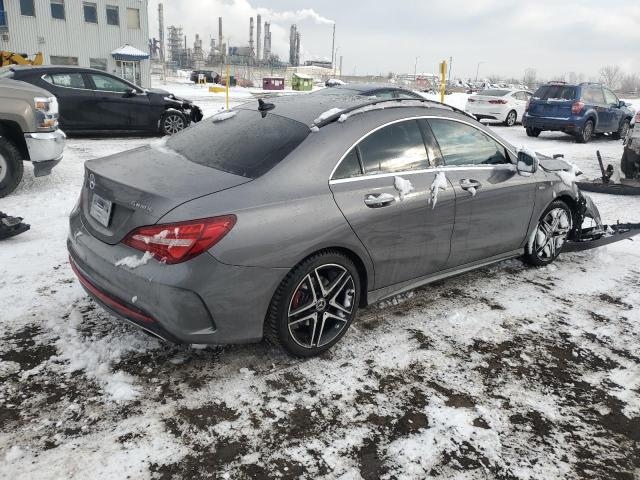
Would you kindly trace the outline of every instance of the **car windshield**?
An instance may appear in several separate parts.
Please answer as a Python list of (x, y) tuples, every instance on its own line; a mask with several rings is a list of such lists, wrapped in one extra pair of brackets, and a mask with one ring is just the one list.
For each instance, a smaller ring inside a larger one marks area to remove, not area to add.
[(167, 146), (195, 163), (226, 172), (250, 178), (257, 178), (275, 166), (297, 147), (310, 133), (309, 127), (299, 122), (281, 116), (257, 111), (258, 110), (239, 110), (215, 115), (169, 138)]
[(535, 99), (546, 100), (552, 99), (555, 100), (574, 100), (576, 96), (576, 88), (572, 86), (558, 85), (544, 85), (537, 89), (533, 96)]
[(12, 78), (14, 75), (14, 73), (12, 69), (10, 68), (0, 68), (0, 78)]
[(484, 90), (478, 93), (478, 95), (499, 97), (504, 96), (509, 93), (509, 90), (503, 90), (487, 89), (489, 90)]

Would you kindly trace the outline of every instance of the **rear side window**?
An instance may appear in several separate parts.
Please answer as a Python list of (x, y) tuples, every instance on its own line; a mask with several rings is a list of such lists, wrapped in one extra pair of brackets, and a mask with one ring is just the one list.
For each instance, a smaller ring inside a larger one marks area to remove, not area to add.
[(546, 100), (574, 100), (576, 97), (576, 87), (571, 86), (559, 85), (544, 85), (537, 89), (533, 96), (535, 99)]
[(480, 130), (467, 124), (443, 119), (430, 119), (429, 122), (441, 150), (445, 165), (459, 166), (464, 165), (489, 165), (509, 163), (506, 156), (504, 147)]
[(374, 132), (359, 143), (359, 147), (365, 174), (388, 173), (400, 172), (410, 170), (425, 169), (429, 167), (429, 163), (425, 146), (417, 121), (411, 120), (392, 124)]
[(350, 178), (362, 175), (362, 170), (356, 147), (355, 147), (345, 156), (333, 175), (332, 179), (341, 179)]
[(193, 126), (169, 138), (166, 145), (194, 163), (248, 178), (258, 178), (280, 162), (304, 141), (310, 132), (309, 127), (299, 122), (273, 114), (267, 114), (263, 117), (262, 113), (254, 110), (236, 110), (234, 116), (221, 121), (216, 121), (216, 116), (208, 118)]
[(85, 89), (86, 88), (83, 75), (80, 73), (54, 73), (52, 74), (48, 74), (43, 77), (45, 81), (53, 85), (62, 87), (73, 88)]
[(588, 87), (583, 89), (582, 94), (582, 99), (585, 103), (592, 104), (604, 104), (605, 100), (602, 88), (598, 87)]

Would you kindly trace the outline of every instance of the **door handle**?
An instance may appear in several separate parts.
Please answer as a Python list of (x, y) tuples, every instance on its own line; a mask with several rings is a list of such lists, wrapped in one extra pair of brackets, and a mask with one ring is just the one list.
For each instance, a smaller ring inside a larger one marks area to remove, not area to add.
[(482, 184), (479, 181), (471, 179), (461, 179), (460, 182), (461, 189), (468, 190), (472, 188), (477, 189), (481, 188)]
[(394, 195), (387, 193), (383, 193), (379, 194), (369, 194), (365, 195), (364, 202), (368, 207), (373, 208), (378, 208), (388, 206), (394, 203), (395, 199)]

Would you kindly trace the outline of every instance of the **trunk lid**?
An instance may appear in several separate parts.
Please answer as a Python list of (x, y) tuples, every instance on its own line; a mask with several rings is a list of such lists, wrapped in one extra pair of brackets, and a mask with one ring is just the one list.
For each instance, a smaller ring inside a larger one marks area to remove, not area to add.
[[(85, 165), (85, 177), (81, 197), (82, 220), (85, 226), (95, 237), (108, 244), (117, 244), (133, 229), (142, 226), (154, 224), (169, 211), (186, 202), (202, 196), (231, 188), (252, 180), (251, 179), (200, 165), (186, 159), (176, 152), (159, 144), (154, 146), (149, 145), (108, 157), (87, 161)], [(96, 201), (105, 200), (107, 204), (111, 202), (108, 225), (104, 226), (90, 213), (94, 196)]]

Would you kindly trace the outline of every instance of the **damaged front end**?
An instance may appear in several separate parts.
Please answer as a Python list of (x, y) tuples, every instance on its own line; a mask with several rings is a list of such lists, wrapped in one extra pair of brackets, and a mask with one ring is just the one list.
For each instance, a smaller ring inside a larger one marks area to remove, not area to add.
[(166, 96), (165, 95), (164, 100), (168, 109), (174, 109), (178, 110), (187, 115), (190, 120), (190, 122), (195, 123), (201, 121), (203, 117), (203, 113), (200, 107), (199, 107), (189, 100), (183, 98), (177, 97), (173, 94), (170, 94)]

